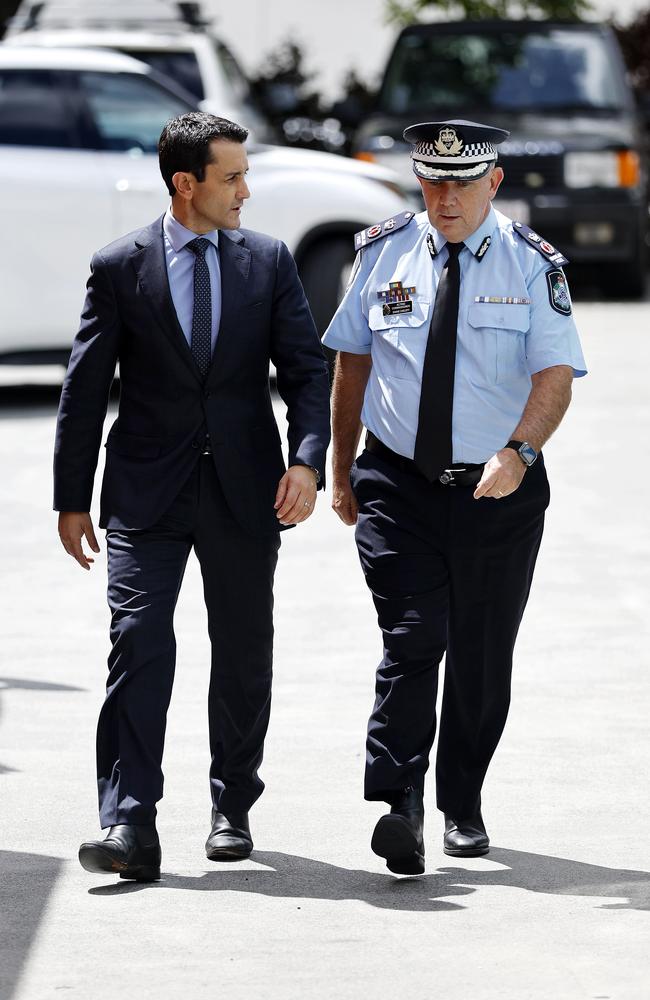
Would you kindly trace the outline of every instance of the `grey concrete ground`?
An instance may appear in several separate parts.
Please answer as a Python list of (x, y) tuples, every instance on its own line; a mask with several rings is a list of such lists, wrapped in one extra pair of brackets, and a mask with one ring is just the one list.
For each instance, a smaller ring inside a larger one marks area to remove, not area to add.
[(206, 713), (208, 650), (197, 566), (189, 568), (177, 615), (179, 659), (165, 755), (166, 795), (159, 812), (165, 879), (145, 887), (87, 874), (77, 865), (77, 844), (97, 833), (93, 757), (95, 718), (102, 699), (107, 641), (104, 552), (88, 575), (60, 551), (50, 506), (50, 460), (56, 395), (0, 390), (0, 530), (3, 574), (0, 730), (2, 943), (0, 949), (2, 997), (29, 1000), (62, 996), (107, 1000), (120, 996), (291, 1000), (405, 995), (415, 1000), (474, 997), (478, 1000), (646, 1000), (650, 995), (650, 872), (648, 620), (646, 612), (650, 558), (647, 524), (650, 339), (650, 307), (584, 304), (576, 308), (592, 376), (576, 385), (573, 409), (546, 451), (554, 494), (537, 576), (518, 647), (511, 718), (484, 790), (484, 811), (495, 847), (487, 858), (462, 863), (444, 856), (431, 782), (428, 791), (427, 874), (414, 880), (393, 878), (369, 850), (370, 833), (382, 806), (362, 802), (364, 732), (380, 648), (371, 606), (358, 567), (352, 537), (322, 501), (310, 523), (285, 535), (278, 578), (275, 701), (264, 769), (267, 791), (251, 816), (257, 851), (250, 862), (234, 866), (209, 865), (202, 850), (209, 825)]

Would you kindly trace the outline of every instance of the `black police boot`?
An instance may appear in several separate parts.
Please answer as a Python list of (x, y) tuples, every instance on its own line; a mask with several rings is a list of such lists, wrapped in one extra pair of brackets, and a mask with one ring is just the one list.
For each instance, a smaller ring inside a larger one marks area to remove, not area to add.
[(481, 856), (488, 853), (490, 843), (480, 811), (468, 819), (456, 819), (445, 813), (445, 830), (443, 842), (443, 849), (445, 854), (456, 857), (470, 857)]
[(425, 872), (424, 857), (425, 851), (423, 839), (424, 812), (422, 791), (409, 786), (395, 796), (390, 813), (381, 817), (375, 827), (371, 842), (371, 847), (374, 853), (386, 859), (387, 868), (395, 874), (418, 875)]
[(212, 813), (212, 829), (205, 846), (207, 858), (212, 861), (236, 861), (248, 858), (253, 850), (253, 845), (247, 812), (230, 813), (226, 815), (213, 808)]
[(161, 850), (155, 824), (138, 825), (126, 824), (119, 824), (110, 827), (108, 834), (103, 841), (84, 842), (79, 849), (79, 861), (85, 870), (95, 873), (119, 874), (121, 878), (144, 882), (160, 880)]

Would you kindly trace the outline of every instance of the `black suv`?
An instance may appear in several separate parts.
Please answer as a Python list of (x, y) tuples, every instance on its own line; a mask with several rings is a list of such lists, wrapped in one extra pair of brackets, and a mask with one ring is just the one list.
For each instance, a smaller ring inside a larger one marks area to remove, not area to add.
[[(405, 158), (410, 148), (401, 140), (404, 127), (420, 120), (472, 119), (508, 129), (512, 137), (498, 149), (505, 176), (495, 204), (506, 214), (532, 226), (573, 261), (602, 267), (602, 289), (615, 296), (641, 296), (645, 282), (647, 209), (645, 133), (626, 79), (621, 53), (612, 31), (599, 23), (499, 21), (433, 23), (408, 27), (400, 33), (388, 63), (373, 115), (366, 119), (354, 138), (353, 154), (403, 170), (406, 182), (411, 163)], [(413, 174), (410, 187), (418, 186)]]

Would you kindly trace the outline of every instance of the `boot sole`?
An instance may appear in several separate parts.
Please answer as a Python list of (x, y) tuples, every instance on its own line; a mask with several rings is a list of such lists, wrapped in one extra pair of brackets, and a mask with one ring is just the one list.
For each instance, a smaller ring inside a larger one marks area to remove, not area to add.
[(130, 866), (125, 862), (120, 861), (112, 856), (111, 853), (99, 847), (82, 845), (79, 850), (79, 860), (82, 867), (88, 872), (100, 874), (119, 874), (121, 878), (145, 882), (160, 880), (161, 875), (159, 866)]
[(377, 855), (385, 859), (389, 870), (396, 874), (402, 874), (415, 875), (424, 873), (425, 868), (424, 859), (424, 853), (410, 826), (400, 815), (387, 815), (380, 818), (375, 828), (371, 841), (371, 849)]
[(489, 853), (489, 845), (481, 847), (469, 848), (465, 849), (451, 848), (443, 847), (443, 851), (446, 855), (454, 857), (476, 857), (485, 855)]

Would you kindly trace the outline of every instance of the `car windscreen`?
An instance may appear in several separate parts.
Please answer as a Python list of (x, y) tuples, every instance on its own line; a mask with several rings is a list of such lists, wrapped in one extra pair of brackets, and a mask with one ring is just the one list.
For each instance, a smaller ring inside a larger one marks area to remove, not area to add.
[(196, 56), (193, 51), (171, 51), (151, 50), (139, 47), (137, 48), (121, 48), (123, 52), (146, 63), (159, 73), (170, 79), (192, 95), (198, 100), (203, 100), (205, 95), (199, 67)]
[(450, 118), (455, 109), (480, 108), (508, 112), (555, 110), (622, 110), (628, 107), (625, 82), (618, 63), (604, 36), (593, 31), (541, 26), (527, 32), (505, 30), (499, 33), (483, 32), (437, 32), (404, 34), (393, 54), (379, 98), (380, 110), (393, 115), (430, 111), (434, 107), (443, 107)]

